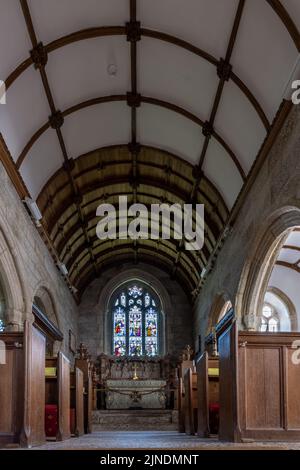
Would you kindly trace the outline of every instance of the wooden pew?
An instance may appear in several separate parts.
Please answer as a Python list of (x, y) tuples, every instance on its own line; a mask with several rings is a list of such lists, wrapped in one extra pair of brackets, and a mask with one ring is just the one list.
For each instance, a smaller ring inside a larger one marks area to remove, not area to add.
[(300, 439), (300, 366), (293, 359), (298, 353), (293, 347), (293, 343), (300, 340), (300, 333), (266, 333), (238, 331), (237, 325), (234, 321), (222, 334), (219, 339), (220, 381), (220, 420), (219, 439), (225, 441), (270, 440), (296, 441)]
[(185, 373), (188, 369), (193, 367), (193, 361), (189, 359), (189, 360), (182, 360), (178, 367), (178, 396), (177, 400), (178, 406), (178, 416), (179, 432), (184, 433), (185, 431), (185, 407), (184, 400), (185, 394), (184, 381), (184, 377)]
[(79, 353), (79, 357), (75, 359), (75, 367), (78, 367), (83, 373), (84, 395), (84, 433), (92, 433), (92, 421), (93, 399), (93, 391), (92, 368), (93, 365), (91, 361), (86, 348), (81, 344), (78, 351)]
[(212, 414), (213, 412), (212, 407), (218, 408), (219, 404), (219, 362), (218, 358), (210, 358), (206, 350), (196, 362), (197, 380), (198, 421), (197, 435), (202, 438), (209, 437), (212, 433), (217, 435), (218, 429), (218, 422), (214, 423), (213, 421), (218, 421), (217, 417), (213, 418)]
[(186, 434), (190, 435), (194, 435), (197, 430), (197, 413), (198, 409), (197, 390), (197, 373), (192, 371), (194, 370), (190, 368), (185, 372), (184, 381), (184, 387), (185, 391), (184, 402), (184, 408), (185, 430)]
[(0, 446), (13, 443), (19, 443), (23, 424), (24, 404), (24, 333), (5, 332), (0, 334)]
[[(71, 438), (70, 427), (70, 362), (63, 353), (59, 352), (58, 357), (50, 358), (46, 358), (45, 382), (46, 386), (45, 394), (46, 400), (46, 405), (57, 406), (57, 426), (56, 439), (59, 441), (65, 440)], [(52, 419), (55, 418), (53, 414)]]
[(71, 374), (70, 382), (71, 388), (71, 410), (74, 410), (75, 414), (74, 419), (74, 429), (71, 428), (71, 433), (77, 437), (84, 434), (84, 394), (83, 377), (83, 373), (77, 366)]

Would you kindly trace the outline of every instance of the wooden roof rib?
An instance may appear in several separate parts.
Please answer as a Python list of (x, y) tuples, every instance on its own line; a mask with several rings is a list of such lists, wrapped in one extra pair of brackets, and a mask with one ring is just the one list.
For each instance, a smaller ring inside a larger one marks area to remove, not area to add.
[[(217, 0), (191, 0), (187, 3), (180, 0), (117, 0), (57, 2), (34, 0), (16, 0), (9, 4), (0, 19), (0, 54), (8, 60), (0, 65), (7, 92), (7, 105), (0, 107), (0, 157), (22, 200), (26, 195), (36, 199), (43, 216), (40, 232), (56, 264), (64, 262), (68, 268), (67, 285), (78, 289), (79, 298), (90, 281), (114, 263), (143, 262), (157, 265), (179, 280), (189, 294), (196, 296), (205, 281), (201, 276), (202, 269), (211, 267), (266, 156), (292, 107), (280, 94), (291, 77), (300, 49), (300, 6), (277, 0), (227, 0), (226, 7)], [(205, 205), (205, 243), (201, 252), (186, 252), (182, 240), (120, 240), (101, 242), (96, 238), (96, 208), (103, 201), (117, 204), (119, 195), (127, 195), (129, 204), (136, 201), (150, 207), (151, 203), (200, 203)], [(268, 54), (268, 48), (279, 45), (277, 56)], [(109, 74), (109, 64), (115, 65), (115, 74)], [(273, 87), (264, 86), (271, 78)]]

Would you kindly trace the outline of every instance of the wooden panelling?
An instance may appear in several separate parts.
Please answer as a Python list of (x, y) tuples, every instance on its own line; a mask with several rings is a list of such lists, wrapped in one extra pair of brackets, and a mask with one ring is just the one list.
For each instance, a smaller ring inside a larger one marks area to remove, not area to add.
[(179, 385), (178, 392), (178, 396), (179, 426), (179, 432), (184, 433), (185, 431), (185, 418), (184, 399), (185, 395), (184, 376), (186, 372), (188, 369), (193, 367), (193, 361), (189, 360), (182, 360), (178, 368)]
[(197, 377), (197, 386), (198, 408), (198, 426), (197, 433), (199, 437), (207, 437), (211, 434), (210, 425), (209, 406), (213, 404), (215, 405), (219, 403), (219, 362), (218, 358), (209, 358), (207, 351), (205, 351), (196, 363)]
[(220, 439), (232, 441), (248, 439), (259, 440), (280, 440), (287, 441), (300, 439), (300, 368), (294, 358), (298, 353), (293, 347), (293, 343), (300, 340), (300, 333), (270, 333), (248, 332), (241, 331), (238, 336), (238, 347), (236, 326), (232, 325), (220, 338), (219, 342), (220, 364)]
[(197, 435), (202, 438), (209, 437), (209, 411), (208, 372), (208, 353), (205, 351), (202, 356), (198, 360), (196, 365), (197, 375), (197, 385), (198, 407), (198, 422)]
[(237, 441), (239, 435), (237, 421), (237, 380), (236, 376), (237, 358), (237, 336), (238, 334), (236, 321), (234, 321), (225, 332), (223, 332), (219, 339), (219, 344), (220, 378), (220, 414), (219, 439), (223, 441)]
[(81, 358), (77, 358), (75, 361), (75, 366), (79, 368), (83, 372), (84, 394), (84, 433), (92, 433), (92, 421), (93, 399), (93, 385), (91, 373), (91, 363), (89, 359)]
[(62, 440), (69, 439), (71, 435), (70, 430), (70, 361), (60, 352), (58, 356), (58, 399), (59, 421), (57, 440)]
[(197, 409), (198, 405), (197, 394), (197, 374), (193, 373), (192, 369), (188, 369), (185, 373), (184, 380), (185, 395), (184, 400), (184, 410), (185, 426), (185, 430), (186, 434), (193, 435), (197, 432)]
[(297, 353), (294, 349), (288, 348), (290, 349), (285, 348), (284, 352), (286, 368), (286, 423), (287, 429), (292, 430), (300, 430), (300, 364), (296, 362), (299, 357), (299, 350)]
[(27, 447), (37, 446), (45, 442), (45, 427), (44, 423), (45, 403), (45, 359), (46, 339), (44, 335), (28, 322), (25, 322), (25, 401), (24, 428), (22, 433), (21, 444)]
[(0, 340), (6, 355), (2, 357), (4, 363), (0, 363), (0, 444), (15, 442), (19, 442), (23, 419), (24, 409), (24, 362), (23, 339), (23, 333), (0, 333)]
[(80, 436), (84, 434), (84, 391), (83, 372), (79, 368), (75, 368), (75, 371), (71, 373), (71, 408), (75, 410), (75, 426), (74, 433), (76, 436)]
[(245, 385), (246, 401), (247, 405), (246, 410), (246, 427), (256, 429), (278, 429), (282, 428), (281, 410), (282, 410), (281, 396), (280, 363), (280, 350), (276, 348), (267, 349), (259, 346), (259, 348), (246, 348), (245, 353), (245, 360), (243, 366), (245, 369)]

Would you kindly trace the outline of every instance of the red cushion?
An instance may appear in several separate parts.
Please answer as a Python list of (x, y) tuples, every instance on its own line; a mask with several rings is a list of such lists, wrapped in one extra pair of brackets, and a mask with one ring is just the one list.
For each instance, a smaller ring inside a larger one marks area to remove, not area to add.
[(209, 411), (214, 412), (218, 412), (220, 408), (219, 403), (210, 403), (209, 406)]
[(58, 428), (58, 409), (57, 405), (46, 405), (45, 408), (45, 431), (46, 437), (56, 437)]
[(70, 409), (70, 428), (71, 434), (75, 434), (76, 424), (76, 414), (75, 409), (71, 408), (73, 409)]

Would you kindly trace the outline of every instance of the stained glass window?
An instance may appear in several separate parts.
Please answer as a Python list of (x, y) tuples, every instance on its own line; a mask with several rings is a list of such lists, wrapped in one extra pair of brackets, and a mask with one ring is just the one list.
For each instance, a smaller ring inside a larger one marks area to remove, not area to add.
[(112, 299), (113, 341), (112, 351), (115, 356), (154, 356), (159, 355), (160, 314), (160, 303), (158, 298), (154, 292), (148, 286), (138, 283), (131, 283), (125, 287), (123, 286), (116, 292)]
[(117, 356), (122, 356), (126, 354), (126, 316), (125, 312), (121, 307), (117, 307), (114, 312), (114, 354)]
[(0, 333), (4, 331), (5, 328), (3, 320), (0, 319)]

